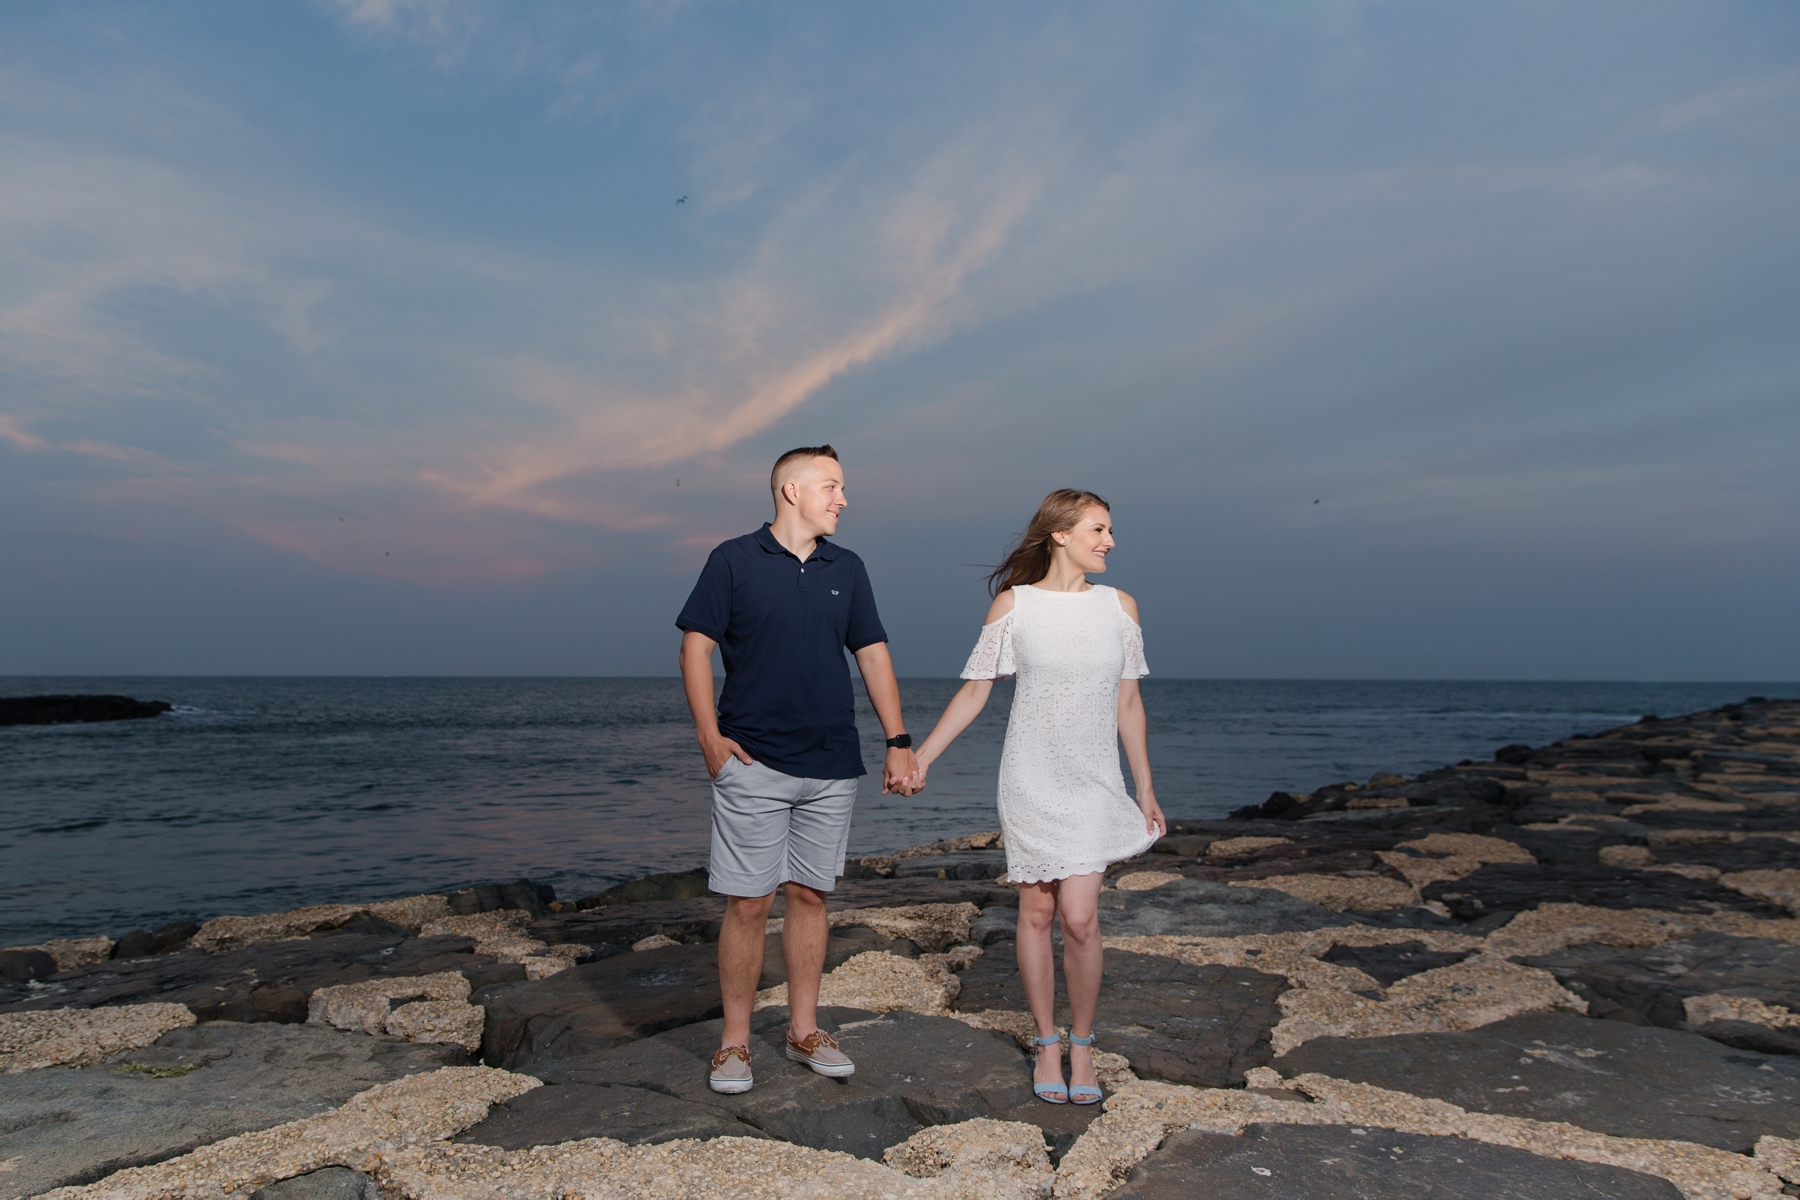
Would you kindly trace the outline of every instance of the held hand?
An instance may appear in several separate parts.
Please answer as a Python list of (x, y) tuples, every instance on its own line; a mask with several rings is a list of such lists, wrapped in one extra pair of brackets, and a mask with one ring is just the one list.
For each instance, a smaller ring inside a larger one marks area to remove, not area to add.
[(710, 739), (702, 739), (701, 746), (706, 767), (709, 778), (716, 778), (729, 758), (735, 757), (747, 765), (755, 761), (735, 741), (720, 736)]
[(1160, 837), (1167, 834), (1167, 822), (1153, 794), (1146, 791), (1139, 799), (1139, 806), (1146, 822), (1146, 830)]
[(930, 765), (925, 760), (920, 759), (916, 770), (909, 780), (910, 791), (906, 793), (910, 795), (915, 794), (924, 789)]
[(914, 751), (910, 749), (889, 748), (886, 753), (884, 764), (883, 794), (893, 793), (910, 796), (919, 789), (912, 784), (912, 778), (918, 771), (918, 764)]

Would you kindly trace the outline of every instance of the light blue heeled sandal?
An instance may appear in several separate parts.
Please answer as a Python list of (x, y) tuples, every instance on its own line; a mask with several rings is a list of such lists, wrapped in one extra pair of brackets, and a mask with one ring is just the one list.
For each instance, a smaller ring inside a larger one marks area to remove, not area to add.
[[(1099, 1087), (1087, 1085), (1070, 1085), (1067, 1094), (1071, 1103), (1082, 1105), (1091, 1105), (1099, 1102), (1103, 1094)], [(1069, 1039), (1071, 1046), (1092, 1047), (1097, 1035), (1092, 1033), (1085, 1038), (1077, 1037), (1071, 1033)]]
[[(1032, 1089), (1037, 1097), (1047, 1103), (1060, 1105), (1069, 1103), (1069, 1092), (1063, 1083), (1033, 1082)], [(1034, 1044), (1038, 1046), (1060, 1045), (1061, 1035), (1059, 1033), (1044, 1037), (1033, 1038)]]

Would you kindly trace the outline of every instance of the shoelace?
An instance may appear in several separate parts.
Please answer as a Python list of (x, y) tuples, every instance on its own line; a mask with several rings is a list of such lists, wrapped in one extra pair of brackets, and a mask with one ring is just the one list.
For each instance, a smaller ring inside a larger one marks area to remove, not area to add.
[(742, 1059), (746, 1066), (751, 1065), (751, 1058), (747, 1046), (739, 1046), (724, 1047), (716, 1052), (712, 1060), (713, 1069), (721, 1068), (730, 1058), (734, 1056)]
[(816, 1030), (802, 1040), (796, 1040), (789, 1036), (789, 1041), (804, 1052), (810, 1054), (815, 1052), (821, 1046), (837, 1049), (841, 1048), (833, 1036), (822, 1030)]

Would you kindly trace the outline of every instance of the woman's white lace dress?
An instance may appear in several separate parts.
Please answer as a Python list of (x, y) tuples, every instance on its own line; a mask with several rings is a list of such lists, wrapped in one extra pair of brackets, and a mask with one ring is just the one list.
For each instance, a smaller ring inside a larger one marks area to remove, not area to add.
[(1074, 594), (1015, 586), (1013, 611), (985, 627), (962, 675), (963, 679), (1017, 678), (999, 774), (998, 810), (1005, 837), (1009, 879), (1014, 882), (1042, 882), (1102, 871), (1111, 863), (1143, 853), (1155, 838), (1126, 790), (1120, 768), (1117, 721), (1119, 683), (1147, 675), (1140, 627), (1122, 609), (1114, 588), (1098, 585)]

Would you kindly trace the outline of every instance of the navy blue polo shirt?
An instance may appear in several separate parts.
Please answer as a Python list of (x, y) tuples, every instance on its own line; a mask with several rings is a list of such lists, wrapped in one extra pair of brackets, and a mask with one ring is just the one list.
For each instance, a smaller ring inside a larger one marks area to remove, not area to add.
[(726, 541), (714, 549), (676, 622), (680, 629), (701, 634), (720, 644), (726, 675), (717, 713), (721, 734), (739, 743), (755, 760), (787, 775), (818, 779), (843, 779), (865, 775), (855, 723), (851, 678), (844, 653), (886, 641), (864, 564), (855, 553), (821, 539), (804, 563), (776, 540), (767, 523), (758, 532)]

